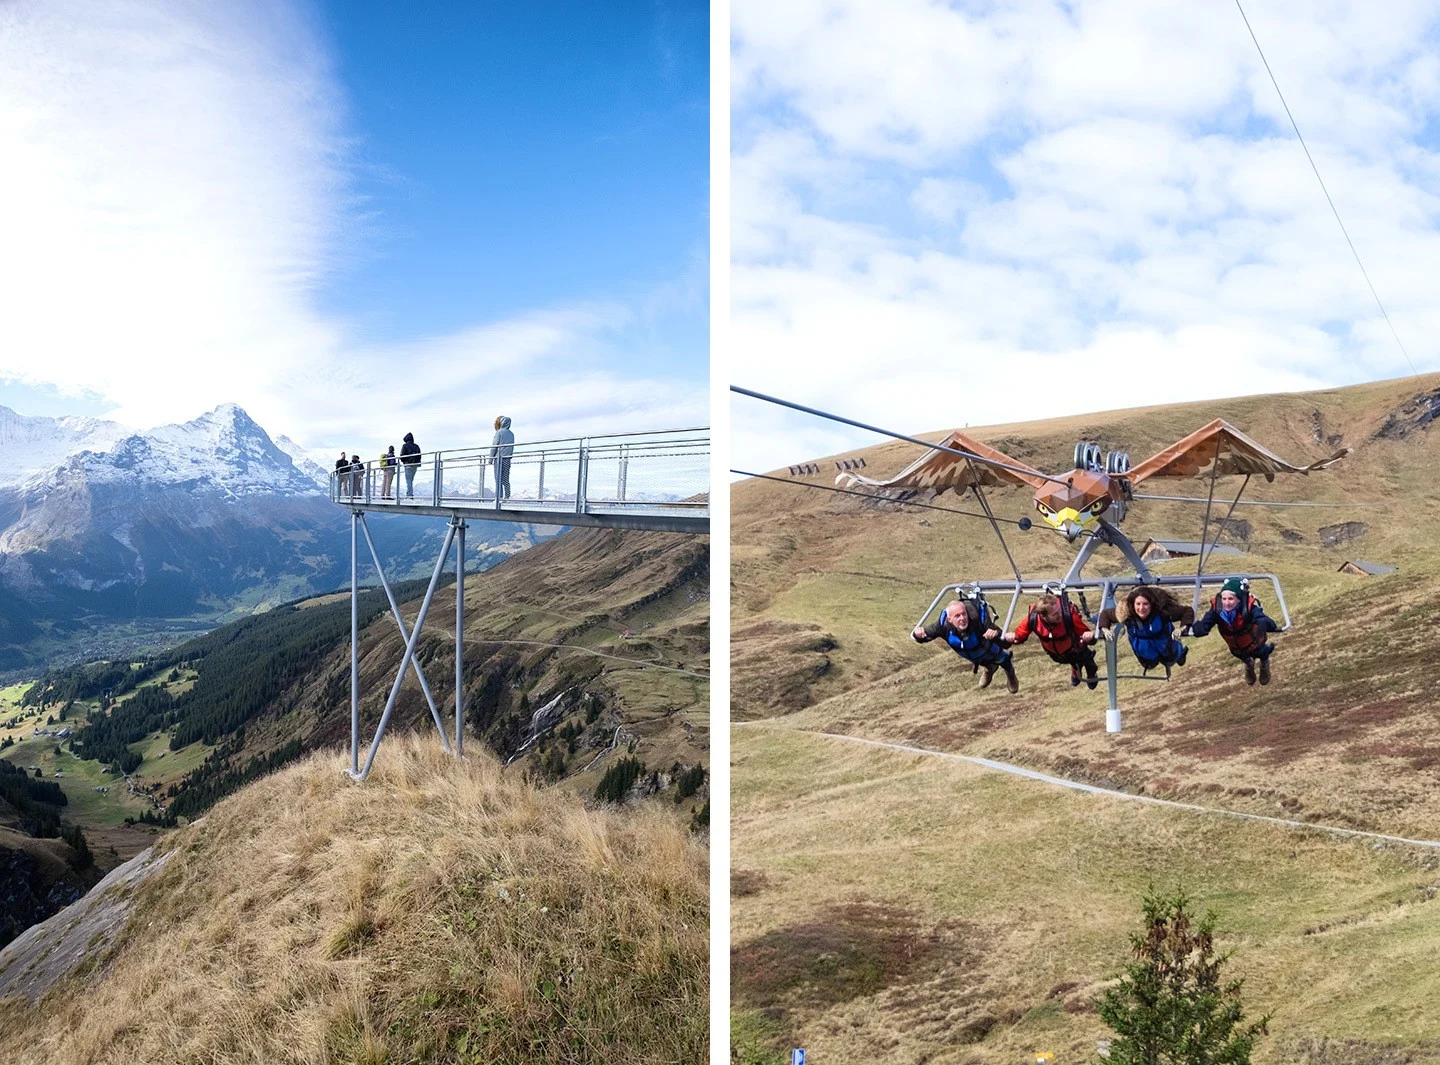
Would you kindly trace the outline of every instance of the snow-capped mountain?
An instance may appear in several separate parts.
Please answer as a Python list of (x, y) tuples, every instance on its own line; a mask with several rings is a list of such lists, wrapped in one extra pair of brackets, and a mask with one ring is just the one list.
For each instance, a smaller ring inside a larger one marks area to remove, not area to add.
[[(348, 584), (350, 569), (349, 515), (329, 500), (327, 471), (306, 471), (237, 405), (227, 403), (192, 421), (127, 435), (122, 431), (109, 448), (81, 450), (15, 484), (0, 484), (0, 670), (35, 661), (33, 647), (64, 632), (68, 640), (120, 619), (223, 618), (237, 612)], [(393, 578), (429, 571), (444, 533), (444, 524), (416, 516), (386, 515), (370, 519), (371, 532)], [(556, 531), (478, 522), (470, 539), (473, 563), (496, 561), (515, 551), (517, 537), (534, 543)], [(319, 464), (287, 439), (305, 467)], [(24, 419), (21, 429), (38, 440), (34, 419)], [(72, 425), (81, 419), (42, 419)]]
[(194, 420), (125, 436), (105, 452), (81, 451), (54, 468), (26, 479), (20, 487), (30, 492), (46, 493), (79, 478), (92, 485), (128, 484), (135, 486), (186, 486), (194, 490), (214, 490), (237, 498), (256, 494), (273, 495), (314, 494), (319, 490), (313, 478), (297, 469), (290, 456), (275, 445), (267, 433), (236, 404), (224, 404)]
[(297, 468), (311, 478), (321, 488), (328, 491), (330, 473), (334, 465), (320, 452), (302, 446), (288, 436), (282, 435), (274, 439), (275, 445), (290, 457)]
[(130, 431), (114, 421), (80, 417), (50, 417), (21, 415), (7, 407), (0, 406), (0, 486), (18, 483), (63, 463), (72, 455), (85, 450), (105, 452)]

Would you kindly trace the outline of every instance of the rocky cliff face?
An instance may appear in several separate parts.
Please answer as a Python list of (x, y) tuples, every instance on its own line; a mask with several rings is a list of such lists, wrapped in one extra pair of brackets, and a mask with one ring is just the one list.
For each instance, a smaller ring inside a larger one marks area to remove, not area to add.
[(53, 877), (41, 860), (27, 850), (5, 846), (4, 837), (0, 835), (0, 946), (7, 944), (28, 927), (47, 918), (82, 897), (88, 886), (72, 869)]

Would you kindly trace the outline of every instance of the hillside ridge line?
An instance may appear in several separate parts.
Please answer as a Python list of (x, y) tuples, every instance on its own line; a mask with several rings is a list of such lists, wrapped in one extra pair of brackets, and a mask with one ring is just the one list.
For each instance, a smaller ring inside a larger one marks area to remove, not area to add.
[(1212, 807), (1135, 794), (1070, 780), (997, 760), (842, 734), (789, 728), (764, 722), (732, 722), (732, 727), (765, 727), (919, 755), (954, 760), (1076, 791), (1200, 813), (1261, 822), (1292, 829), (1300, 829), (1440, 850), (1440, 841), (1423, 840)]

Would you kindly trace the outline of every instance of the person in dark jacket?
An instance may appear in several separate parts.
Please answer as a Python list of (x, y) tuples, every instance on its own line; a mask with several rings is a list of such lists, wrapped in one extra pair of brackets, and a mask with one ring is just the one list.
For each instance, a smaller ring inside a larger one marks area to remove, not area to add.
[(350, 458), (351, 492), (352, 496), (357, 497), (363, 495), (364, 465), (357, 454), (352, 454)]
[(495, 433), (493, 438), (491, 455), (495, 465), (496, 489), (497, 498), (501, 499), (508, 498), (511, 493), (509, 476), (514, 445), (514, 435), (510, 428), (512, 420), (506, 416), (498, 416), (495, 421)]
[(350, 460), (346, 452), (342, 450), (340, 456), (335, 465), (336, 489), (338, 495), (343, 496), (350, 494), (351, 482), (349, 475)]
[(421, 448), (415, 441), (412, 433), (405, 433), (400, 453), (400, 461), (404, 474), (407, 498), (413, 498), (413, 488), (414, 478), (421, 461)]
[(1257, 681), (1257, 661), (1259, 684), (1269, 684), (1271, 677), (1269, 658), (1276, 646), (1269, 642), (1267, 634), (1280, 631), (1280, 627), (1265, 614), (1259, 601), (1249, 593), (1247, 582), (1232, 578), (1224, 584), (1205, 615), (1190, 628), (1194, 636), (1203, 637), (1216, 628), (1234, 656), (1244, 663), (1246, 683), (1252, 685)]
[(1020, 686), (1013, 665), (1013, 655), (999, 638), (1001, 633), (990, 614), (988, 604), (982, 599), (957, 599), (947, 605), (936, 620), (929, 625), (916, 626), (911, 637), (920, 643), (942, 638), (958, 654), (972, 664), (973, 671), (983, 671), (977, 687), (984, 689), (990, 685), (997, 667), (1005, 673), (1008, 692), (1017, 693)]
[[(1124, 603), (1124, 616), (1119, 620), (1125, 629), (1133, 653), (1144, 671), (1164, 665), (1168, 677), (1171, 666), (1185, 665), (1188, 650), (1174, 635), (1174, 624), (1188, 626), (1194, 622), (1194, 610), (1188, 606), (1182, 606), (1163, 588), (1142, 585), (1131, 590)], [(1099, 615), (1098, 626), (1103, 633), (1117, 624), (1116, 608), (1108, 608)]]
[(1004, 640), (1011, 645), (1023, 644), (1032, 632), (1039, 636), (1042, 648), (1055, 662), (1070, 665), (1071, 686), (1079, 686), (1081, 667), (1085, 670), (1087, 687), (1094, 690), (1098, 683), (1097, 663), (1091, 646), (1095, 637), (1076, 606), (1060, 596), (1046, 591), (1031, 608), (1026, 617), (1014, 631), (1004, 634)]

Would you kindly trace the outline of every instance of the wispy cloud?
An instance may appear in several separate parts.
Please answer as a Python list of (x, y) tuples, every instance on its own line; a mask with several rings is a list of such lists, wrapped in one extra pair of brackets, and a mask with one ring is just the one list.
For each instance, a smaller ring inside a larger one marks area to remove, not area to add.
[(222, 401), (236, 400), (266, 426), (313, 446), (387, 440), (422, 421), (434, 442), (493, 420), (495, 404), (541, 429), (585, 410), (558, 401), (583, 381), (597, 404), (632, 397), (622, 408), (643, 421), (704, 410), (704, 399), (658, 381), (628, 378), (618, 354), (632, 325), (648, 316), (647, 294), (622, 304), (538, 297), (535, 306), (446, 335), (376, 346), (349, 323), (317, 310), (316, 291), (368, 248), (374, 225), (352, 184), (355, 150), (329, 45), (303, 3), (285, 0), (199, 5), (170, 0), (42, 2), (14, 0), (0, 8), (0, 205), (0, 285), (6, 309), (0, 321), (0, 378), (106, 400), (115, 418), (140, 427), (187, 418)]
[[(735, 0), (733, 289), (736, 380), (915, 432), (1149, 403), (1331, 385), (1409, 373), (1315, 183), (1237, 13), (1203, 5), (1138, 5), (1107, 0), (959, 4), (905, 0), (883, 7), (845, 0), (785, 6)], [(1269, 4), (1251, 17), (1375, 281), (1421, 368), (1440, 367), (1439, 321), (1423, 264), (1440, 254), (1440, 159), (1430, 127), (1439, 104), (1435, 4), (1399, 5), (1382, 16), (1367, 4)], [(772, 412), (744, 400), (734, 404), (738, 458), (763, 469), (809, 457), (818, 441), (836, 451), (866, 438), (826, 429), (794, 436)]]

